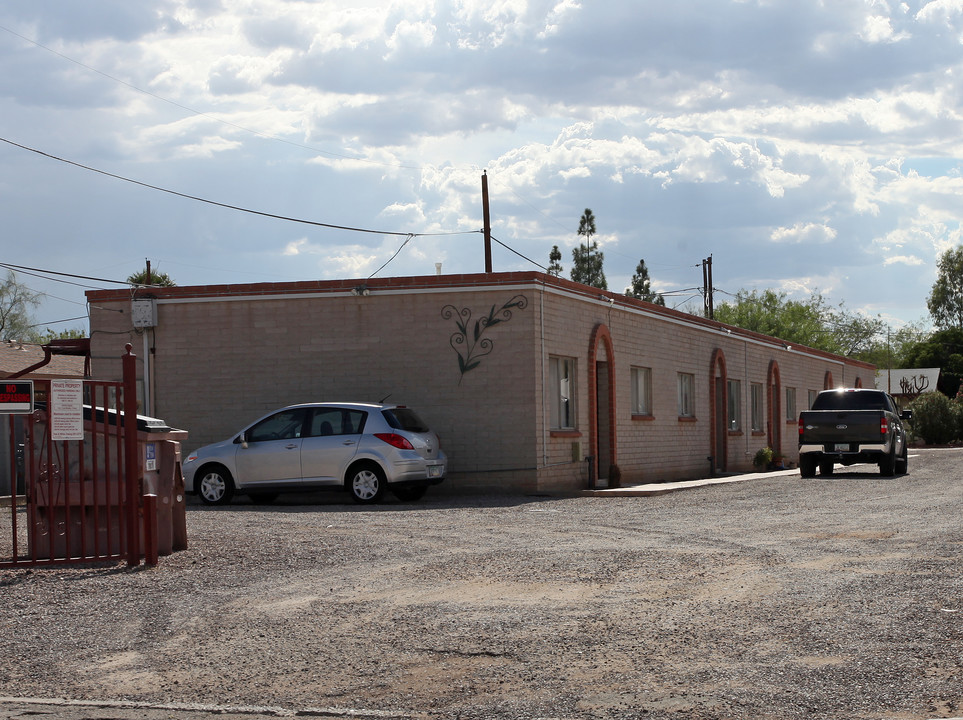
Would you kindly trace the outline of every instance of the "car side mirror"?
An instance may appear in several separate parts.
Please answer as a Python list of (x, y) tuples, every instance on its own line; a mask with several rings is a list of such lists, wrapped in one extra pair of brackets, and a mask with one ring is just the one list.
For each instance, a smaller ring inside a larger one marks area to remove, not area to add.
[(248, 445), (246, 432), (242, 432), (235, 440), (234, 442), (240, 444), (242, 448), (247, 449)]

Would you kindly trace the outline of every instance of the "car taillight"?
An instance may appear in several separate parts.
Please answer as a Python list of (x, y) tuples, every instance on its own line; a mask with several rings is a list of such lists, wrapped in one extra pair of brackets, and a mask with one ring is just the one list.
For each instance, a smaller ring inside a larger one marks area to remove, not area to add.
[(412, 450), (414, 449), (411, 443), (404, 437), (395, 433), (375, 433), (374, 436), (383, 441), (396, 448), (406, 450)]

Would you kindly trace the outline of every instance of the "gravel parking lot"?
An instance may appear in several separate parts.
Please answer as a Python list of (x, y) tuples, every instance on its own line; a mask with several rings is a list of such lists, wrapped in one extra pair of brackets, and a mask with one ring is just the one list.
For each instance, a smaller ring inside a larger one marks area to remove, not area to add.
[[(910, 456), (910, 474), (886, 479), (866, 465), (825, 477), (776, 476), (649, 498), (455, 497), (436, 492), (419, 503), (356, 507), (345, 496), (311, 495), (265, 507), (240, 503), (224, 508), (188, 507), (189, 550), (162, 559), (157, 568), (106, 567), (0, 571), (0, 717), (180, 717), (198, 714), (195, 703), (247, 716), (303, 714), (392, 718), (834, 718), (914, 719), (963, 716), (963, 449), (925, 449)], [(17, 698), (66, 698), (100, 703), (96, 711), (68, 705), (28, 706)]]

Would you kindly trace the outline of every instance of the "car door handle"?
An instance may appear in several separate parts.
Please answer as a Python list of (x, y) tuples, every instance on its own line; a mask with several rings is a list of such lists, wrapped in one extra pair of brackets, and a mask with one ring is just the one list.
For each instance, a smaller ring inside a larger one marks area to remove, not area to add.
[(285, 449), (296, 449), (300, 446), (299, 445), (292, 443), (285, 446)]
[(345, 446), (348, 446), (356, 444), (356, 441), (352, 440), (346, 440), (341, 443)]

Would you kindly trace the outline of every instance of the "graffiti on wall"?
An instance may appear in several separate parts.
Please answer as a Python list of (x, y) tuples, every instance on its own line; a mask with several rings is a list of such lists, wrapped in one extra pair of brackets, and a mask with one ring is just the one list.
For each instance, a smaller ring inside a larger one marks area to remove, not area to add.
[(450, 304), (443, 307), (441, 314), (445, 320), (455, 319), (457, 331), (450, 336), (449, 343), (456, 352), (461, 377), (481, 364), (481, 359), (491, 353), (494, 348), (494, 341), (485, 334), (496, 325), (507, 322), (512, 319), (513, 311), (526, 309), (528, 302), (524, 295), (516, 295), (501, 306), (493, 305), (487, 315), (472, 321), (472, 311), (468, 308), (458, 309)]

